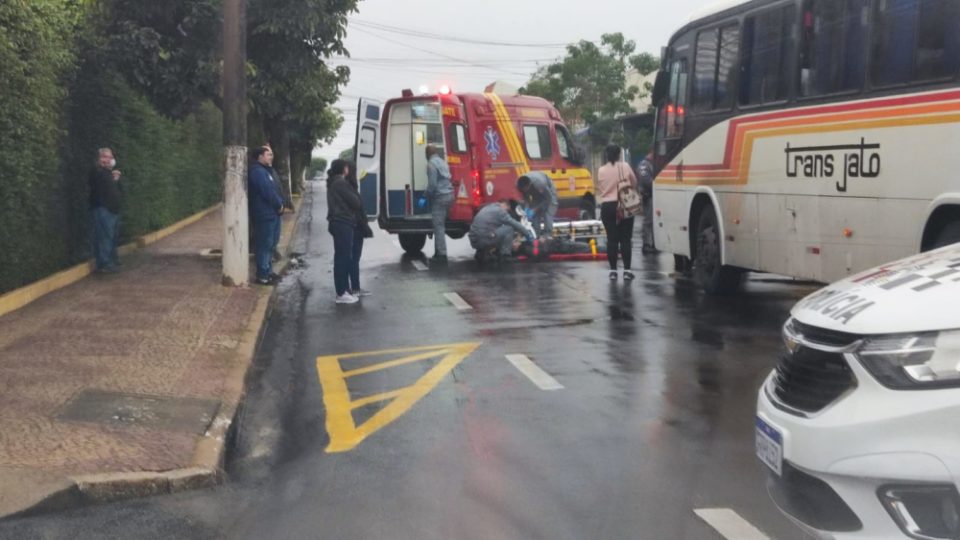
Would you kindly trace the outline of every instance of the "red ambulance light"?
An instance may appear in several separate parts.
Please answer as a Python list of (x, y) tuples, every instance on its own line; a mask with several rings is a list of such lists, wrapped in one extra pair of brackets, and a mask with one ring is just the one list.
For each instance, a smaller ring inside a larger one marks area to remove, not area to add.
[(476, 191), (479, 192), (479, 178), (480, 176), (479, 171), (480, 170), (474, 169), (471, 174), (475, 181)]
[(448, 85), (444, 85), (440, 87), (439, 92), (442, 95), (447, 95), (451, 94), (451, 90), (449, 86)]

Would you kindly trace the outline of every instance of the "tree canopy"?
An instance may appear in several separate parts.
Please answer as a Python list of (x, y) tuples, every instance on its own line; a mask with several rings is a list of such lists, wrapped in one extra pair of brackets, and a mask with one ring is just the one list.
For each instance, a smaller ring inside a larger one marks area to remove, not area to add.
[(627, 84), (627, 72), (632, 68), (645, 75), (657, 69), (660, 61), (648, 53), (635, 53), (636, 46), (634, 42), (625, 38), (622, 33), (603, 34), (599, 44), (584, 40), (567, 46), (566, 54), (561, 60), (538, 69), (521, 93), (543, 97), (554, 103), (568, 123), (575, 126), (590, 127), (593, 138), (609, 138), (613, 119), (619, 116), (635, 112), (631, 103), (650, 89)]

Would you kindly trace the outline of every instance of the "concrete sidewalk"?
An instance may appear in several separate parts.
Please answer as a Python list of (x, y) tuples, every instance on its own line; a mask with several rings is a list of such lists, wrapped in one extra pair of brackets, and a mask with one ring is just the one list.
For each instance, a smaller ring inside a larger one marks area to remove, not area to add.
[[(214, 484), (219, 475), (227, 431), (243, 393), (243, 384), (266, 313), (272, 288), (226, 288), (221, 285), (220, 259), (201, 257), (202, 250), (222, 246), (222, 214), (218, 210), (154, 244), (126, 257), (120, 274), (93, 275), (0, 318), (0, 517), (97, 501), (167, 492)], [(297, 214), (285, 214), (280, 250), (284, 254), (291, 238)]]

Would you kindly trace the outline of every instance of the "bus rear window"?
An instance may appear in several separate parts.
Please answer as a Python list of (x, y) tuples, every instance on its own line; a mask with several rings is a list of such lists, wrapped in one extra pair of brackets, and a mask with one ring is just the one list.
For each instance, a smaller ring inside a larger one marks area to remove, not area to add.
[(871, 82), (877, 86), (886, 86), (951, 77), (956, 74), (960, 60), (960, 4), (955, 0), (879, 0), (876, 4), (874, 16), (874, 27), (872, 39), (873, 55)]

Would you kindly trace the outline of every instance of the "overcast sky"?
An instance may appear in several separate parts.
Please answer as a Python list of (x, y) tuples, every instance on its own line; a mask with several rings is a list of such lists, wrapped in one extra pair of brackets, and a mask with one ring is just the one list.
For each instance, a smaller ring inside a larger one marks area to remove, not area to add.
[[(584, 39), (596, 42), (603, 33), (620, 32), (636, 42), (638, 51), (647, 51), (657, 55), (671, 35), (693, 12), (718, 2), (714, 0), (672, 0), (668, 2), (649, 0), (487, 0), (472, 2), (457, 0), (361, 0), (358, 13), (351, 17), (346, 42), (351, 58), (333, 61), (351, 67), (351, 79), (338, 105), (346, 119), (334, 143), (318, 150), (317, 154), (331, 159), (353, 144), (358, 96), (371, 97), (382, 101), (399, 96), (402, 89), (410, 88), (417, 92), (424, 84), (434, 91), (442, 84), (449, 84), (454, 91), (479, 92), (489, 83), (499, 79), (521, 87), (537, 67), (563, 56), (563, 45)], [(470, 43), (424, 37), (424, 33), (484, 43)], [(500, 46), (492, 43), (534, 44), (538, 47)]]

